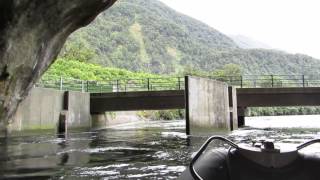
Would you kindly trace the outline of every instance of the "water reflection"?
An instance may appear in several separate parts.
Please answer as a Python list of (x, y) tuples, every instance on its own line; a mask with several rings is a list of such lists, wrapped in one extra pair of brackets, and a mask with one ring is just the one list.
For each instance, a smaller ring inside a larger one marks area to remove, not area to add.
[[(98, 179), (105, 177), (109, 179), (173, 179), (177, 178), (189, 162), (191, 153), (195, 152), (207, 137), (199, 136), (193, 136), (187, 137), (184, 133), (184, 121), (160, 121), (158, 122), (148, 122), (139, 125), (119, 126), (115, 128), (93, 132), (75, 133), (57, 137), (49, 134), (38, 136), (13, 137), (6, 140), (1, 138), (0, 145), (0, 177), (10, 179), (18, 178), (41, 179), (51, 178), (56, 179), (60, 178), (67, 179), (83, 178)], [(249, 143), (253, 139), (264, 139), (262, 138), (274, 139), (278, 145), (287, 146), (294, 146), (307, 140), (320, 137), (316, 130), (269, 129), (259, 129), (247, 128), (224, 134), (236, 142), (244, 142)], [(211, 145), (214, 147), (226, 147), (222, 142), (216, 142)], [(320, 145), (308, 149), (308, 151), (313, 151), (320, 152)]]

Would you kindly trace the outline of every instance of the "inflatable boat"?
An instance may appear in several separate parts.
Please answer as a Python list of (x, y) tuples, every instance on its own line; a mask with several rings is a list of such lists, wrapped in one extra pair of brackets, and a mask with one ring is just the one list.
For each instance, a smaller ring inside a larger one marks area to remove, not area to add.
[[(273, 143), (269, 141), (265, 141), (254, 143), (251, 145), (240, 144), (238, 145), (229, 140), (219, 136), (212, 136), (202, 146), (192, 159), (190, 165), (182, 174), (179, 178), (181, 180), (320, 180), (320, 159), (319, 155), (302, 153), (300, 150), (314, 143), (320, 143), (320, 139), (311, 140), (293, 149), (282, 150), (275, 147)], [(222, 149), (210, 150), (205, 151), (212, 140), (220, 140), (230, 145), (230, 149), (226, 150)]]

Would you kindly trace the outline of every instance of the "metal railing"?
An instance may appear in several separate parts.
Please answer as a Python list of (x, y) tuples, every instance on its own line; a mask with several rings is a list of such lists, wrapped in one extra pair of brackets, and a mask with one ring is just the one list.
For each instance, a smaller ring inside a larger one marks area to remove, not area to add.
[(171, 90), (184, 90), (184, 78), (178, 77), (158, 78), (124, 79), (119, 79), (103, 81), (98, 81), (82, 80), (69, 78), (46, 76), (42, 78), (36, 83), (35, 87), (50, 88), (60, 90), (66, 90), (86, 92), (96, 93), (111, 92), (117, 92), (140, 91), (150, 91)]
[[(44, 76), (36, 83), (36, 87), (51, 88), (53, 89), (64, 90), (78, 91), (95, 93), (112, 92), (145, 91), (175, 90), (184, 90), (185, 87), (184, 78), (182, 77), (149, 78), (131, 79), (119, 79), (102, 81), (98, 81), (82, 80), (69, 78), (49, 76)], [(320, 75), (316, 76), (316, 75), (311, 76), (301, 75), (246, 75), (242, 76), (214, 76), (206, 77), (213, 79), (225, 82), (230, 86), (234, 86), (240, 88), (250, 88), (283, 87), (320, 87)]]
[(242, 76), (211, 76), (210, 78), (226, 82), (230, 85), (242, 88), (251, 88), (282, 87), (320, 87), (320, 76), (318, 75), (244, 75)]

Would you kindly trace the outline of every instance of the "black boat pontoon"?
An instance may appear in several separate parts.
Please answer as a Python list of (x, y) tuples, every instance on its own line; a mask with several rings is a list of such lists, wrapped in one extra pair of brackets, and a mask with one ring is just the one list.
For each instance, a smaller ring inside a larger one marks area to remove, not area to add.
[[(241, 144), (237, 145), (229, 140), (219, 136), (213, 136), (208, 139), (192, 159), (188, 169), (183, 172), (179, 179), (182, 180), (320, 180), (320, 157), (315, 154), (308, 154), (300, 152), (300, 150), (312, 144), (320, 142), (320, 139), (316, 139), (305, 143), (291, 150), (285, 150), (277, 149), (272, 142), (267, 141), (251, 144), (253, 146)], [(222, 149), (205, 151), (207, 147), (213, 140), (220, 140), (230, 145), (229, 150)]]

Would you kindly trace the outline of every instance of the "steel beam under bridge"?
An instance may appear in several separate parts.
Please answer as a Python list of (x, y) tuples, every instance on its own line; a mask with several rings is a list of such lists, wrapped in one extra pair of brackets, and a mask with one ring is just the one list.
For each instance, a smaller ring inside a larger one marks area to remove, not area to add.
[(305, 87), (307, 88), (299, 87), (293, 87), (291, 88), (237, 88), (237, 103), (238, 107), (263, 107), (284, 106), (320, 106), (320, 87)]
[[(149, 110), (174, 109), (185, 109), (185, 97), (184, 90), (170, 90), (168, 91), (151, 91), (129, 92), (98, 93), (91, 93), (90, 104), (91, 113), (94, 114), (110, 111)], [(263, 107), (286, 106), (320, 106), (320, 87), (293, 87), (291, 88), (237, 88), (237, 107)]]
[(90, 100), (90, 108), (92, 114), (97, 114), (102, 113), (108, 111), (119, 111), (150, 110), (173, 109), (185, 109), (185, 97), (184, 90), (169, 90), (167, 91), (149, 91), (127, 92), (100, 93), (91, 93)]

